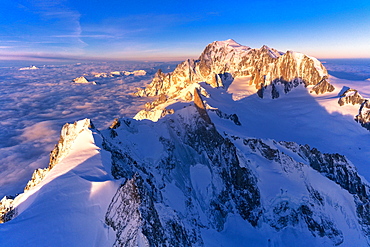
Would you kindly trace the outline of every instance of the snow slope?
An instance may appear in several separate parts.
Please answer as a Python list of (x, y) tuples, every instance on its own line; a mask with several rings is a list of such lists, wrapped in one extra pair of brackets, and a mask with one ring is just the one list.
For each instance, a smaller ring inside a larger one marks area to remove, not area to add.
[(102, 160), (107, 158), (98, 146), (102, 140), (93, 130), (88, 129), (90, 120), (84, 120), (77, 123), (77, 127), (74, 132), (66, 135), (75, 135), (75, 139), (69, 144), (71, 152), (49, 171), (41, 182), (26, 192), (16, 197), (13, 204), (17, 215), (15, 219), (1, 226), (0, 235), (0, 242), (2, 246), (47, 246), (75, 246), (78, 242), (78, 246), (110, 246), (114, 241), (114, 236), (110, 229), (105, 225), (103, 220), (110, 201), (119, 186), (120, 181), (114, 179), (110, 173), (110, 167), (104, 167)]

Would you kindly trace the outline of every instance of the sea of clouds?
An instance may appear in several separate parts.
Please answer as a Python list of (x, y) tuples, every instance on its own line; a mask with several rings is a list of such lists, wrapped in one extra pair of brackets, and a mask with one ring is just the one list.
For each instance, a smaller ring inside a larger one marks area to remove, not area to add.
[[(149, 83), (155, 73), (159, 68), (165, 71), (172, 71), (177, 63), (164, 63), (142, 62), (138, 63), (128, 62), (95, 62), (38, 66), (39, 69), (31, 70), (19, 70), (21, 66), (7, 67), (5, 63), (0, 69), (0, 179), (0, 199), (5, 195), (14, 195), (21, 192), (35, 169), (47, 167), (49, 160), (49, 154), (59, 140), (60, 130), (65, 123), (69, 123), (86, 118), (90, 118), (98, 129), (107, 128), (116, 117), (133, 117), (149, 99), (132, 96), (138, 87), (142, 87)], [(136, 70), (145, 70), (148, 74), (139, 76), (129, 75), (123, 75), (105, 78), (94, 77), (94, 73), (107, 73), (115, 71), (134, 71)], [(98, 84), (76, 84), (72, 80), (83, 75), (90, 81), (94, 81)]]
[(352, 80), (359, 81), (370, 80), (370, 59), (328, 59), (322, 61), (324, 65), (327, 69), (330, 75), (334, 76), (341, 79)]

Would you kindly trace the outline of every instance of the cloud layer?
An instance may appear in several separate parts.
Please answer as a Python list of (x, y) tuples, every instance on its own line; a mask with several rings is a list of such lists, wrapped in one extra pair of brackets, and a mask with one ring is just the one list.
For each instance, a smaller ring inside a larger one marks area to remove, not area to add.
[[(91, 118), (94, 124), (99, 128), (107, 128), (115, 117), (132, 117), (143, 105), (148, 99), (134, 97), (130, 95), (137, 87), (141, 87), (148, 83), (158, 67), (164, 70), (173, 69), (174, 64), (150, 63), (138, 63), (140, 64), (111, 62), (109, 63), (92, 63), (50, 66), (41, 66), (36, 70), (19, 70), (19, 67), (0, 67), (0, 168), (0, 197), (20, 193), (31, 175), (34, 169), (47, 166), (49, 154), (58, 141), (61, 128), (66, 122), (73, 122), (85, 118)], [(93, 78), (93, 72), (132, 71), (137, 69), (144, 69), (149, 73), (145, 76), (125, 76), (105, 78)], [(90, 80), (96, 81), (98, 85), (87, 85), (75, 84), (71, 80), (84, 75)]]

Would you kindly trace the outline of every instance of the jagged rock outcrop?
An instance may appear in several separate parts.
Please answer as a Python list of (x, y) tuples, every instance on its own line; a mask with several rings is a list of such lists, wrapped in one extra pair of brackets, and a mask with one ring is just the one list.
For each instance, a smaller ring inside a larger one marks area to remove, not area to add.
[[(140, 206), (142, 199), (137, 188), (136, 181), (135, 177), (124, 183), (117, 192), (109, 206), (105, 219), (106, 224), (111, 227), (116, 231), (116, 240), (113, 246), (133, 246), (149, 245), (147, 237), (143, 233), (142, 227), (147, 223), (147, 219), (143, 218), (140, 212)], [(158, 235), (158, 237), (162, 237), (163, 233)]]
[(311, 148), (307, 145), (299, 145), (295, 143), (287, 142), (279, 142), (285, 147), (293, 151), (305, 160), (306, 160), (311, 167), (319, 172), (329, 179), (333, 181), (353, 196), (356, 206), (356, 210), (359, 222), (361, 224), (362, 228), (366, 235), (370, 235), (370, 219), (369, 215), (370, 211), (370, 187), (358, 174), (356, 169), (351, 162), (347, 160), (345, 156), (338, 154), (330, 154), (322, 153), (315, 148)]
[[(226, 41), (216, 41), (208, 45), (197, 60), (188, 60), (178, 65), (173, 72), (166, 74), (159, 70), (156, 74), (151, 84), (144, 89), (140, 90), (136, 93), (139, 96), (153, 96), (165, 94), (172, 98), (178, 96), (180, 90), (185, 88), (193, 83), (205, 82), (214, 87), (219, 87), (229, 84), (235, 77), (242, 76), (251, 76), (250, 85), (254, 85), (259, 92), (260, 97), (263, 97), (263, 90), (269, 87), (273, 87), (271, 97), (276, 98), (283, 93), (287, 93), (302, 83), (305, 87), (313, 85), (312, 92), (319, 94), (333, 91), (334, 87), (327, 81), (328, 75), (326, 70), (322, 64), (316, 59), (303, 54), (289, 51), (285, 53), (278, 52), (277, 50), (264, 46), (259, 49), (253, 49), (249, 47), (241, 45), (232, 40)], [(284, 89), (280, 93), (275, 85), (282, 85)]]
[(356, 89), (349, 88), (347, 87), (343, 87), (339, 96), (338, 104), (341, 106), (342, 106), (346, 104), (350, 104), (354, 105), (359, 104), (361, 105), (365, 100)]
[(194, 104), (200, 115), (206, 123), (211, 124), (211, 120), (210, 119), (203, 101), (197, 88), (196, 90), (195, 88), (194, 92), (193, 97), (194, 95)]
[(230, 121), (234, 122), (234, 124), (238, 126), (242, 125), (239, 120), (239, 119), (238, 115), (234, 113), (232, 114), (228, 114), (224, 113), (218, 109), (212, 109), (209, 111), (214, 112), (215, 112), (218, 117), (225, 119), (232, 120)]
[[(155, 153), (144, 153), (137, 157), (132, 147), (136, 146), (136, 139), (129, 136), (140, 135), (140, 130), (146, 124), (130, 120), (120, 120), (114, 130), (117, 134), (113, 135), (107, 133), (103, 147), (112, 154), (112, 174), (117, 178), (128, 178), (115, 197), (130, 197), (131, 203), (121, 202), (117, 204), (118, 198), (113, 200), (110, 208), (119, 207), (131, 207), (136, 204), (135, 214), (133, 209), (127, 210), (119, 217), (110, 217), (115, 211), (124, 212), (120, 209), (115, 210), (109, 209), (107, 215), (107, 223), (117, 230), (117, 235), (124, 236), (120, 233), (136, 231), (135, 229), (127, 230), (133, 225), (124, 223), (125, 227), (116, 227), (123, 222), (127, 222), (138, 214), (157, 215), (158, 219), (152, 220), (158, 224), (155, 229), (161, 232), (151, 236), (143, 232), (150, 246), (203, 246), (204, 244), (200, 233), (202, 228), (211, 228), (221, 232), (229, 214), (236, 213), (255, 227), (261, 214), (261, 205), (259, 191), (256, 185), (256, 179), (248, 168), (240, 164), (235, 146), (229, 140), (224, 138), (218, 133), (206, 112), (200, 96), (196, 90), (194, 94), (196, 107), (188, 107), (182, 110), (183, 114), (174, 114), (166, 121), (160, 124), (167, 126), (166, 131), (156, 141), (161, 147), (162, 151), (156, 150), (156, 159), (150, 159), (150, 165), (145, 161)], [(177, 203), (168, 197), (168, 193), (173, 189), (172, 180), (176, 185), (176, 190), (180, 190), (185, 201), (180, 202), (181, 207), (167, 208), (163, 205), (172, 205)], [(206, 188), (198, 180), (198, 171), (209, 177)], [(140, 217), (141, 229), (149, 228), (154, 229), (144, 217)], [(129, 186), (131, 192), (126, 191)], [(149, 205), (144, 206), (143, 201)], [(206, 218), (199, 216), (205, 214)], [(136, 181), (134, 187), (132, 181)]]
[[(322, 195), (314, 188), (317, 187), (306, 180), (305, 184), (307, 196), (307, 200), (299, 202), (295, 202), (285, 199), (275, 201), (274, 204), (265, 210), (265, 220), (274, 228), (279, 231), (289, 226), (295, 226), (304, 223), (314, 237), (327, 237), (332, 241), (333, 245), (340, 245), (343, 241), (343, 233), (327, 214), (324, 209), (324, 200)], [(293, 173), (298, 172), (302, 178), (306, 177), (304, 167), (306, 164), (298, 162), (277, 148), (267, 144), (259, 139), (244, 139), (243, 144), (249, 147), (253, 153), (257, 153), (261, 155), (266, 159), (280, 164), (283, 170), (288, 173)], [(308, 146), (301, 146), (297, 144), (281, 142), (280, 144), (289, 148), (293, 147), (294, 152), (301, 153), (297, 150), (306, 150), (305, 158), (310, 159), (310, 165), (315, 167), (320, 165), (325, 166), (325, 160), (316, 161), (315, 165), (311, 162), (314, 158), (311, 156), (315, 156), (315, 149), (310, 150)], [(339, 175), (332, 171), (331, 171), (325, 174), (327, 175), (336, 177)], [(340, 162), (335, 160), (331, 163), (335, 165)], [(278, 146), (278, 143), (274, 142), (274, 145)], [(333, 156), (328, 154), (328, 157)]]
[(334, 86), (330, 84), (327, 80), (327, 77), (325, 77), (311, 89), (311, 92), (315, 92), (317, 94), (322, 94), (326, 92), (331, 92), (335, 90)]
[(358, 115), (355, 116), (355, 120), (359, 123), (365, 128), (368, 130), (370, 130), (370, 104), (368, 99), (365, 99), (363, 103), (361, 105), (359, 109), (359, 111)]
[(369, 99), (364, 98), (356, 89), (349, 88), (347, 87), (343, 87), (339, 96), (338, 104), (341, 106), (346, 105), (344, 104), (360, 105), (358, 113), (354, 118), (356, 122), (360, 123), (363, 127), (369, 130), (370, 130), (370, 106)]
[(3, 223), (9, 221), (14, 218), (17, 214), (17, 212), (16, 208), (13, 207), (13, 199), (15, 198), (9, 198), (5, 196), (0, 202), (0, 223)]

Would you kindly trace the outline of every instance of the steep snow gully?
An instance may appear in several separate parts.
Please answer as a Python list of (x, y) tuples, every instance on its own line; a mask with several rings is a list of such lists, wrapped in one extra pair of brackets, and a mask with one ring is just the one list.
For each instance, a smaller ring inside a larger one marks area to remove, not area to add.
[[(353, 120), (353, 116), (331, 115), (321, 103), (338, 101), (333, 107), (340, 113), (344, 104), (361, 104), (361, 113), (367, 101), (351, 88), (340, 90), (336, 82), (332, 83), (324, 67), (317, 59), (295, 52), (282, 53), (266, 46), (256, 49), (241, 45), (232, 40), (214, 42), (208, 45), (198, 60), (188, 60), (180, 64), (173, 72), (166, 74), (159, 71), (147, 87), (138, 91), (137, 96), (157, 96), (156, 100), (147, 104), (145, 109), (132, 118), (115, 119), (108, 129), (98, 130), (88, 118), (63, 127), (59, 142), (51, 153), (49, 167), (36, 170), (23, 192), (14, 198), (3, 198), (0, 202), (0, 246), (114, 246), (370, 246), (370, 187), (365, 178), (359, 175), (355, 166), (362, 161), (365, 168), (368, 149), (358, 150), (352, 154), (338, 143), (343, 138), (358, 137), (357, 141), (361, 144), (369, 141), (368, 131)], [(365, 117), (356, 117), (367, 128)], [(332, 125), (323, 124), (323, 119)]]

